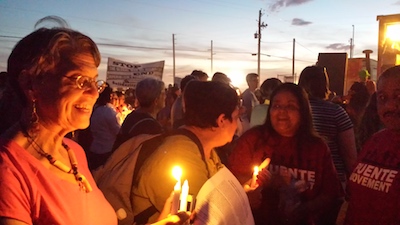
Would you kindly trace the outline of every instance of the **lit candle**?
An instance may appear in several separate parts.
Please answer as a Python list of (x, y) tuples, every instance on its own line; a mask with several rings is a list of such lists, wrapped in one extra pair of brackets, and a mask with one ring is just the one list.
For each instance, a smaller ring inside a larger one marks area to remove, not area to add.
[(260, 164), (259, 169), (259, 170), (263, 170), (264, 168), (268, 167), (269, 164), (271, 160), (270, 158), (267, 158)]
[(188, 197), (189, 189), (188, 181), (186, 180), (185, 180), (182, 187), (182, 191), (180, 197), (180, 207), (179, 211), (187, 211), (187, 201)]
[(171, 214), (175, 214), (178, 212), (179, 204), (179, 200), (181, 192), (181, 181), (182, 171), (180, 167), (179, 166), (175, 166), (172, 171), (172, 173), (174, 177), (177, 181), (176, 185), (174, 186), (174, 190), (173, 197), (171, 205)]
[(260, 167), (256, 166), (254, 168), (252, 179), (250, 185), (250, 187), (254, 188), (256, 186), (257, 182), (257, 176), (259, 172), (259, 168)]

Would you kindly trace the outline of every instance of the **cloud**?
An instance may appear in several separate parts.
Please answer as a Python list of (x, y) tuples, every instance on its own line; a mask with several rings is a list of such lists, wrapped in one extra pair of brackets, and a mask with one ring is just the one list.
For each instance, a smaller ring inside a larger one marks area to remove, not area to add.
[(287, 7), (291, 6), (300, 5), (308, 2), (313, 0), (275, 0), (275, 4), (274, 2), (270, 7), (271, 12), (272, 11), (276, 11), (283, 7)]
[(313, 22), (306, 21), (302, 19), (296, 18), (295, 17), (292, 21), (292, 25), (299, 26), (303, 26), (311, 24)]
[(345, 44), (341, 43), (333, 43), (335, 44), (331, 44), (325, 47), (328, 49), (339, 50), (348, 50), (350, 49), (350, 45)]
[(393, 3), (393, 5), (400, 5), (400, 1), (396, 1), (398, 2)]

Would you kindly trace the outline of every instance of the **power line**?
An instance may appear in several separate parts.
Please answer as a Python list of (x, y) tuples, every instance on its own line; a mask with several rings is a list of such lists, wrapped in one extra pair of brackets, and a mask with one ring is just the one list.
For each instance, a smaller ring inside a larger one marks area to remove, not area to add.
[[(151, 50), (168, 51), (172, 51), (172, 49), (168, 47), (169, 48), (161, 47), (153, 47), (141, 46), (129, 45), (117, 44), (99, 43), (95, 43), (100, 46), (105, 46), (121, 48), (131, 48), (136, 49)], [(242, 54), (249, 55), (249, 57), (252, 53), (251, 52), (239, 51), (214, 51), (215, 54)], [(205, 53), (210, 51), (206, 49), (205, 50), (193, 49), (175, 49), (176, 51), (187, 52), (200, 52)], [(22, 37), (15, 36), (1, 35), (0, 34), (0, 38), (22, 39)], [(271, 57), (284, 59), (288, 60), (292, 60), (292, 58), (283, 56), (272, 55), (268, 54)], [(315, 63), (313, 62), (304, 60), (296, 59), (294, 60), (299, 61), (306, 62)]]
[(311, 50), (303, 45), (297, 41), (296, 42), (297, 44), (304, 48), (312, 53), (317, 54)]
[(288, 41), (274, 42), (270, 42), (260, 41), (263, 43), (275, 44), (286, 43), (292, 43), (292, 41)]
[(0, 34), (0, 38), (7, 38), (18, 39), (22, 39), (22, 37), (13, 36), (1, 35)]

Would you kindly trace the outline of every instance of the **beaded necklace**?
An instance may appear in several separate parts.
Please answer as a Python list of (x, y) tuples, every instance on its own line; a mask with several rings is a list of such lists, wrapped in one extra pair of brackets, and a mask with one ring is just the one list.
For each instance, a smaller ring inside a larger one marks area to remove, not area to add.
[(50, 163), (50, 164), (54, 166), (60, 170), (66, 173), (73, 174), (75, 177), (76, 181), (78, 181), (80, 188), (87, 193), (91, 192), (92, 188), (90, 184), (84, 175), (78, 172), (78, 163), (75, 155), (68, 145), (63, 142), (62, 141), (62, 145), (66, 151), (67, 151), (72, 168), (69, 167), (60, 161), (56, 159), (53, 158), (53, 156), (45, 152), (34, 140), (30, 135), (25, 132), (26, 133), (29, 140), (32, 144), (32, 146), (39, 154), (47, 159)]

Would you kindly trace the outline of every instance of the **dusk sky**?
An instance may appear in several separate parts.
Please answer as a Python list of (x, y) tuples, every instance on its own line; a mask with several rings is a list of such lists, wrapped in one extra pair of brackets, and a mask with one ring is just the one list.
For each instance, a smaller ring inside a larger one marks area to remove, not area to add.
[[(293, 39), (296, 38), (295, 51), (295, 73), (299, 75), (303, 68), (316, 62), (320, 52), (349, 52), (354, 25), (354, 57), (365, 57), (362, 51), (366, 49), (374, 50), (371, 59), (377, 59), (378, 31), (377, 15), (400, 14), (400, 0), (235, 0), (78, 0), (59, 1), (41, 0), (0, 0), (0, 71), (5, 71), (8, 57), (16, 42), (33, 31), (36, 22), (45, 16), (57, 16), (66, 20), (70, 27), (90, 36), (98, 45), (102, 56), (102, 63), (99, 68), (99, 77), (105, 80), (107, 59), (111, 57), (133, 63), (145, 63), (165, 60), (165, 65), (163, 79), (166, 84), (172, 83), (173, 60), (172, 47), (172, 35), (175, 34), (175, 61), (177, 77), (183, 77), (195, 69), (202, 70), (211, 76), (213, 72), (225, 72), (232, 80), (234, 85), (240, 87), (242, 91), (246, 88), (245, 75), (250, 72), (257, 72), (257, 56), (252, 56), (257, 50), (257, 41), (254, 37), (258, 24), (258, 13), (261, 8), (263, 15), (261, 21), (268, 25), (261, 32), (261, 82), (266, 78), (292, 74)], [(213, 71), (211, 71), (211, 40), (213, 44)]]

